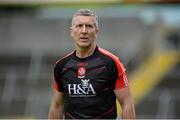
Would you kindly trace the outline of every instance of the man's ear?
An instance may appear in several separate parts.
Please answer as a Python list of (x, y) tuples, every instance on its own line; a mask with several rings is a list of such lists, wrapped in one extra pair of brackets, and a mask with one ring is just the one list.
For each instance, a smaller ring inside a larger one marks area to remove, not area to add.
[(72, 31), (72, 27), (73, 26), (69, 27), (69, 31), (71, 32)]
[(100, 32), (99, 31), (99, 28), (96, 28), (96, 33)]
[(72, 27), (73, 26), (69, 27), (69, 31), (71, 36), (72, 36)]

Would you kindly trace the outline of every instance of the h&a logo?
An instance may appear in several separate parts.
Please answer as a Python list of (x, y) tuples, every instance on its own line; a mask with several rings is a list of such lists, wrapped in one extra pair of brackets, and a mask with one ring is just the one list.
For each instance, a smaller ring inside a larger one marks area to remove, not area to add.
[(69, 95), (77, 95), (77, 96), (74, 97), (80, 97), (78, 95), (86, 95), (86, 96), (94, 94), (95, 96), (96, 93), (91, 83), (89, 83), (89, 79), (82, 79), (81, 82), (81, 84), (68, 84), (68, 91)]

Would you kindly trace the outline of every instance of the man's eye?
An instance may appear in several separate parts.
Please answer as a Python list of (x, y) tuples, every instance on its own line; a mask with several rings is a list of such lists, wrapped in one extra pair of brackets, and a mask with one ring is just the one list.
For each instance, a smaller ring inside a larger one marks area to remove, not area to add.
[(88, 28), (93, 28), (93, 26), (91, 25), (87, 25)]
[(75, 27), (81, 28), (83, 25), (80, 24)]

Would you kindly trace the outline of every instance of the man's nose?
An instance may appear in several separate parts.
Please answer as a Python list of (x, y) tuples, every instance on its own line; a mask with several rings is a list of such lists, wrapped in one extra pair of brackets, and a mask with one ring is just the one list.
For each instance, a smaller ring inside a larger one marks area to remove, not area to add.
[(87, 33), (87, 29), (85, 25), (83, 25), (82, 29), (82, 33)]

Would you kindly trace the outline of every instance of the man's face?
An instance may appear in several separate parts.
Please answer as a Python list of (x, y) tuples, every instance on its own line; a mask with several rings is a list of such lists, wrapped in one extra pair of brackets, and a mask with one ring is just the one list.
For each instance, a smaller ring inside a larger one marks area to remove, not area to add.
[(98, 29), (95, 24), (95, 17), (91, 16), (76, 16), (74, 20), (74, 22), (72, 26), (71, 28), (70, 26), (70, 30), (71, 36), (73, 39), (75, 43), (76, 47), (82, 48), (86, 48), (92, 46), (90, 45), (94, 45), (95, 41), (95, 40), (97, 36)]

